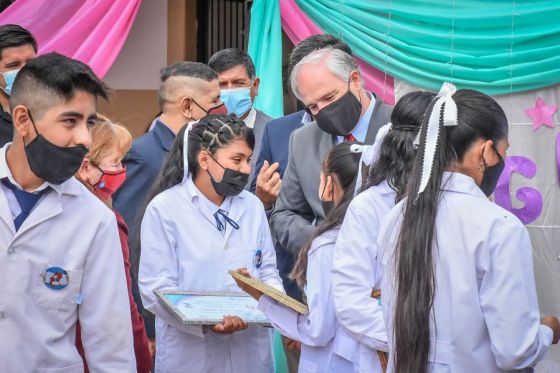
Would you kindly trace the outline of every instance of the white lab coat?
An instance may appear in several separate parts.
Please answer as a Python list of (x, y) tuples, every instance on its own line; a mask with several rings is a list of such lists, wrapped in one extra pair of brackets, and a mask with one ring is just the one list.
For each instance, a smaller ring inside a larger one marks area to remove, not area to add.
[[(239, 224), (239, 230), (235, 230), (227, 222), (225, 234), (217, 229), (213, 213), (218, 209), (197, 189), (190, 176), (186, 181), (161, 193), (150, 202), (143, 218), (141, 229), (142, 250), (140, 262), (139, 283), (144, 307), (156, 315), (156, 372), (248, 372), (263, 373), (273, 371), (271, 328), (251, 325), (248, 329), (227, 335), (214, 333), (206, 327), (189, 325), (185, 326), (170, 313), (154, 294), (154, 290), (176, 289), (205, 292), (242, 292), (227, 271), (245, 266), (253, 276), (279, 289), (283, 289), (276, 267), (276, 260), (267, 220), (262, 203), (249, 192), (244, 191), (238, 196), (226, 198), (221, 208), (229, 212), (228, 216)], [(259, 270), (255, 264), (255, 255), (259, 248), (262, 252), (262, 264)]]
[(338, 373), (345, 373), (354, 371), (352, 362), (336, 354), (347, 355), (346, 351), (352, 351), (354, 344), (348, 336), (341, 332), (335, 314), (330, 281), (330, 271), (332, 264), (332, 256), (339, 229), (337, 228), (323, 233), (314, 239), (308, 255), (306, 295), (309, 309), (309, 315), (302, 315), (264, 295), (259, 299), (259, 307), (283, 335), (296, 340), (302, 342), (298, 373), (317, 373), (321, 372)]
[(357, 195), (350, 204), (345, 216), (335, 247), (333, 260), (332, 281), (334, 301), (338, 323), (360, 344), (353, 358), (357, 372), (382, 372), (382, 370), (377, 351), (388, 351), (386, 331), (381, 305), (378, 300), (371, 297), (372, 289), (380, 289), (381, 283), (377, 260), (377, 236), (382, 219), (395, 204), (396, 193), (389, 185), (385, 180), (378, 185), (371, 187)]
[[(546, 352), (551, 344), (553, 332), (549, 327), (541, 325), (533, 271), (532, 249), (528, 232), (518, 218), (489, 200), (470, 177), (459, 173), (444, 173), (442, 187), (443, 191), (439, 205), (435, 231), (437, 246), (434, 251), (435, 291), (433, 310), (435, 321), (431, 326), (431, 349), (429, 358), (431, 372), (451, 372), (455, 373), (492, 372), (521, 369), (534, 366)], [(387, 216), (381, 227), (378, 240), (379, 252), (382, 269), (382, 284), (383, 308), (388, 331), (393, 330), (393, 315), (396, 297), (394, 251), (401, 222), (403, 203), (399, 203)], [(389, 348), (393, 350), (392, 333), (388, 332)]]
[[(46, 192), (16, 233), (5, 189), (0, 186), (0, 336), (0, 372), (15, 372), (83, 373), (83, 362), (75, 347), (76, 321), (80, 320), (82, 340), (90, 372), (134, 372), (135, 367), (130, 310), (121, 247), (114, 213), (78, 181), (72, 178), (59, 186), (51, 185), (52, 190)], [(59, 290), (50, 289), (44, 284), (43, 271), (53, 266), (62, 267), (68, 274), (68, 286)], [(9, 144), (0, 151), (0, 179), (11, 176), (5, 160), (5, 152)]]

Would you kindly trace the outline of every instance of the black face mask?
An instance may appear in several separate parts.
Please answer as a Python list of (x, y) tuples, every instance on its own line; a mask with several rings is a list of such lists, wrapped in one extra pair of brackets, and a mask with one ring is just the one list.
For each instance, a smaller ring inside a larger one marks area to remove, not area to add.
[(224, 197), (235, 196), (241, 193), (246, 185), (248, 181), (250, 175), (224, 167), (216, 160), (212, 157), (217, 164), (224, 169), (223, 177), (221, 181), (216, 181), (209, 172), (207, 169), (207, 171), (210, 177), (213, 186), (217, 194)]
[(325, 201), (322, 199), (326, 189), (327, 184), (325, 181), (325, 185), (321, 194), (321, 196), (320, 200), (325, 217), (333, 210), (334, 206), (334, 201)]
[(361, 99), (360, 102), (351, 91), (348, 85), (348, 91), (341, 97), (327, 106), (321, 109), (314, 117), (320, 129), (330, 134), (338, 136), (345, 136), (351, 132), (355, 127), (360, 119), (362, 108)]
[(485, 167), (483, 174), (482, 184), (481, 182), (480, 188), (488, 198), (495, 190), (500, 177), (505, 167), (505, 162), (503, 158), (495, 148), (493, 145), (492, 148), (495, 151), (499, 158), (499, 161), (494, 165), (488, 166), (482, 155), (482, 157)]
[(35, 138), (24, 147), (27, 158), (31, 171), (38, 177), (52, 184), (61, 184), (71, 178), (79, 169), (84, 158), (88, 151), (84, 146), (68, 147), (61, 147), (51, 143), (39, 134), (28, 109), (28, 114), (37, 135)]

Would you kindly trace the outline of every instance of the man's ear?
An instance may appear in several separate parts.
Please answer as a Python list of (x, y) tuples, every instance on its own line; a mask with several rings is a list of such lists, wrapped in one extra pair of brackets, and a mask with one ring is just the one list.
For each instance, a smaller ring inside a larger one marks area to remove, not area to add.
[(192, 103), (192, 98), (188, 97), (183, 97), (181, 100), (181, 104), (180, 109), (183, 115), (187, 118), (193, 118), (192, 108), (193, 102)]
[(258, 96), (258, 92), (260, 84), (260, 79), (257, 77), (256, 77), (251, 88), (251, 94), (250, 92), (251, 98), (254, 101), (257, 96)]
[(12, 118), (13, 124), (15, 131), (19, 136), (23, 138), (27, 136), (31, 131), (32, 124), (29, 115), (28, 110), (24, 105), (19, 105), (14, 108), (12, 114)]

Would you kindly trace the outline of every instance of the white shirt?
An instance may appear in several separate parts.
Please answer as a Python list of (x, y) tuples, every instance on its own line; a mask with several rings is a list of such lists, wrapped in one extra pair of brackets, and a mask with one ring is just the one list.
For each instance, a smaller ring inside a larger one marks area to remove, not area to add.
[(283, 335), (296, 340), (302, 343), (298, 372), (302, 373), (325, 372), (353, 372), (352, 362), (336, 354), (336, 347), (342, 344), (339, 340), (339, 326), (336, 319), (330, 282), (330, 269), (332, 265), (332, 256), (339, 229), (334, 229), (323, 233), (314, 239), (308, 254), (307, 279), (306, 293), (309, 310), (308, 315), (302, 315), (264, 295), (259, 299), (259, 307)]
[(243, 120), (247, 127), (253, 129), (255, 124), (256, 116), (257, 113), (255, 109), (252, 107), (249, 111), (246, 118)]
[[(441, 198), (435, 224), (435, 239), (438, 245), (434, 249), (435, 294), (433, 309), (437, 331), (432, 321), (431, 330), (431, 349), (429, 358), (431, 372), (451, 372), (455, 373), (492, 372), (521, 369), (534, 366), (543, 356), (551, 344), (553, 332), (549, 327), (540, 324), (540, 316), (535, 287), (531, 241), (526, 229), (517, 217), (490, 201), (477, 186), (472, 178), (460, 173), (444, 173)], [(382, 269), (382, 304), (388, 331), (388, 343), (391, 351), (394, 347), (392, 337), (396, 293), (394, 259), (395, 245), (401, 225), (403, 202), (391, 210), (382, 224), (378, 239), (379, 253)]]
[[(177, 289), (202, 292), (242, 292), (227, 271), (245, 266), (251, 275), (279, 289), (284, 289), (276, 267), (276, 258), (264, 209), (261, 202), (253, 195), (246, 191), (235, 197), (227, 197), (221, 207), (229, 207), (228, 216), (240, 225), (238, 231), (226, 223), (227, 228), (224, 234), (217, 229), (214, 214), (219, 208), (204, 198), (190, 177), (185, 181), (159, 194), (150, 203), (142, 220), (141, 231), (142, 250), (140, 260), (139, 285), (144, 307), (156, 315), (156, 342), (157, 346), (156, 365), (161, 372), (172, 372), (188, 370), (194, 372), (273, 372), (270, 328), (255, 326), (227, 335), (205, 330), (200, 326), (184, 325), (172, 315), (154, 294), (154, 290)], [(259, 249), (262, 253), (262, 264), (258, 267), (254, 259)]]
[[(82, 359), (75, 348), (76, 322), (80, 320), (83, 344), (91, 372), (134, 372), (135, 366), (130, 309), (122, 255), (115, 216), (104, 204), (78, 181), (73, 178), (59, 185), (52, 185), (53, 190), (46, 192), (16, 233), (13, 218), (4, 187), (0, 188), (0, 275), (1, 279), (0, 306), (0, 372), (83, 372)], [(67, 286), (57, 290), (46, 286), (48, 268), (61, 267), (68, 275)], [(0, 150), (0, 178), (13, 178), (6, 162), (6, 146)]]
[(378, 269), (376, 240), (380, 224), (383, 218), (395, 204), (396, 192), (384, 181), (378, 185), (371, 187), (357, 195), (350, 204), (345, 216), (335, 248), (333, 261), (332, 282), (335, 307), (339, 324), (360, 344), (360, 352), (357, 357), (356, 363), (364, 369), (361, 371), (381, 372), (381, 366), (376, 351), (388, 351), (386, 329), (381, 306), (378, 300), (371, 297), (371, 292), (380, 288), (381, 281)]

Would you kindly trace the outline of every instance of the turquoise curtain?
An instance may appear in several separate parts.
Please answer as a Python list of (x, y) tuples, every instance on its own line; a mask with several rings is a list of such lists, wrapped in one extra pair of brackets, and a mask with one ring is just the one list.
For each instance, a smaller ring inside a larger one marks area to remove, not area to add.
[(443, 81), (450, 81), (462, 88), (472, 88), (491, 94), (499, 94), (534, 89), (560, 83), (560, 1), (502, 0), (489, 1), (477, 0), (295, 0), (301, 9), (325, 32), (340, 37), (351, 46), (355, 54), (377, 68), (397, 78), (424, 88), (438, 89)]
[(274, 118), (283, 116), (282, 60), (282, 35), (279, 0), (255, 0), (252, 6), (251, 13), (250, 30), (248, 46), (248, 52), (255, 64), (257, 75), (261, 81), (259, 93), (255, 101), (255, 107)]

